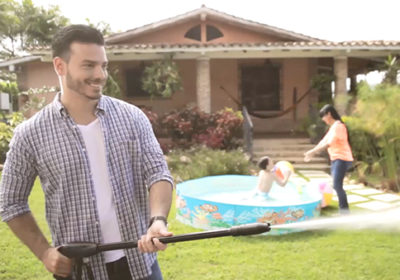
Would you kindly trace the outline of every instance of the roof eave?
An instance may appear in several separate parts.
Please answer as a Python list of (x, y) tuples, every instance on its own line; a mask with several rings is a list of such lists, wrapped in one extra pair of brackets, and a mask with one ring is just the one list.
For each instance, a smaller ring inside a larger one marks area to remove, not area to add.
[(260, 47), (210, 48), (173, 48), (137, 49), (132, 50), (114, 49), (108, 49), (107, 54), (110, 61), (139, 60), (147, 60), (162, 59), (168, 54), (173, 54), (174, 59), (196, 59), (203, 56), (211, 58), (227, 59), (248, 58), (307, 58), (330, 57), (346, 56), (347, 57), (384, 57), (391, 53), (396, 53), (400, 54), (400, 47), (375, 48), (371, 49), (350, 47), (331, 48), (325, 47)]
[(14, 65), (22, 64), (33, 61), (39, 60), (43, 57), (40, 55), (32, 55), (30, 56), (14, 58), (9, 60), (4, 61), (0, 61), (0, 68), (7, 67)]

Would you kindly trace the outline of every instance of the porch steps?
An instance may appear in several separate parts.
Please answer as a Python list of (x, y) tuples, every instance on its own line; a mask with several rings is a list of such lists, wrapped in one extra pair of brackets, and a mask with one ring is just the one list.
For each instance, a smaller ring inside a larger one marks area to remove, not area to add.
[(275, 162), (283, 160), (291, 162), (296, 170), (311, 170), (328, 171), (330, 167), (328, 157), (324, 154), (314, 157), (310, 162), (304, 163), (304, 152), (314, 147), (315, 145), (310, 143), (309, 138), (303, 135), (285, 134), (275, 134), (271, 133), (269, 134), (255, 135), (253, 142), (253, 158), (256, 162), (261, 156), (270, 156)]

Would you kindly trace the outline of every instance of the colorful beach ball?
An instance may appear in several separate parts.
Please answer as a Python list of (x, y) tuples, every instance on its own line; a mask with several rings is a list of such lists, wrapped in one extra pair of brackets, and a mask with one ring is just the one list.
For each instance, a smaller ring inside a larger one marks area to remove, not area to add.
[(333, 189), (331, 185), (327, 182), (323, 182), (319, 183), (319, 190), (322, 195), (322, 200), (321, 207), (323, 208), (330, 205), (333, 195)]
[(294, 168), (290, 162), (286, 161), (278, 161), (275, 165), (276, 171), (275, 169), (276, 174), (279, 178), (283, 180), (287, 175), (289, 171), (292, 171), (292, 173), (294, 172)]

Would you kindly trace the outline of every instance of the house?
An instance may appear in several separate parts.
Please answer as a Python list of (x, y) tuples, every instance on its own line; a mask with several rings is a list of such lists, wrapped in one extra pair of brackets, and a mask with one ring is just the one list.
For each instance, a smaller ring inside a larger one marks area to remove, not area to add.
[[(318, 102), (318, 93), (310, 90), (311, 79), (317, 74), (326, 73), (335, 75), (335, 97), (339, 110), (343, 112), (345, 106), (340, 102), (347, 94), (346, 82), (349, 78), (354, 88), (357, 75), (367, 72), (386, 59), (388, 54), (400, 54), (400, 42), (388, 41), (365, 41), (331, 42), (237, 17), (204, 6), (200, 8), (174, 17), (109, 36), (106, 40), (106, 47), (111, 69), (119, 68), (118, 78), (123, 90), (123, 99), (136, 105), (149, 107), (158, 114), (181, 108), (189, 104), (195, 104), (206, 112), (213, 112), (228, 107), (239, 109), (245, 106), (252, 115), (255, 132), (287, 132), (296, 128), (309, 113), (310, 105)], [(30, 56), (0, 63), (0, 68), (9, 67), (18, 73), (19, 84), (22, 89), (58, 86), (58, 80), (51, 64), (51, 52), (48, 47), (33, 49)], [(168, 98), (150, 98), (141, 88), (141, 76), (145, 66), (156, 60), (163, 59), (170, 55), (178, 65), (183, 84), (183, 92), (177, 92)]]

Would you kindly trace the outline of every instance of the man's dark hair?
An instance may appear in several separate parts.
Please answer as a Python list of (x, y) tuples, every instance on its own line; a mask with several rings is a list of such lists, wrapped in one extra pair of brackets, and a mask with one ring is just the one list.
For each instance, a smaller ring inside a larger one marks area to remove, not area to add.
[(69, 58), (70, 47), (73, 42), (88, 43), (93, 43), (102, 46), (105, 44), (103, 36), (101, 32), (94, 28), (87, 25), (70, 25), (63, 28), (57, 32), (54, 36), (52, 43), (52, 53), (53, 57), (61, 57), (66, 60), (70, 59)]
[(260, 169), (266, 169), (267, 165), (268, 167), (269, 161), (270, 160), (268, 156), (263, 156), (265, 157), (260, 158), (257, 164)]

